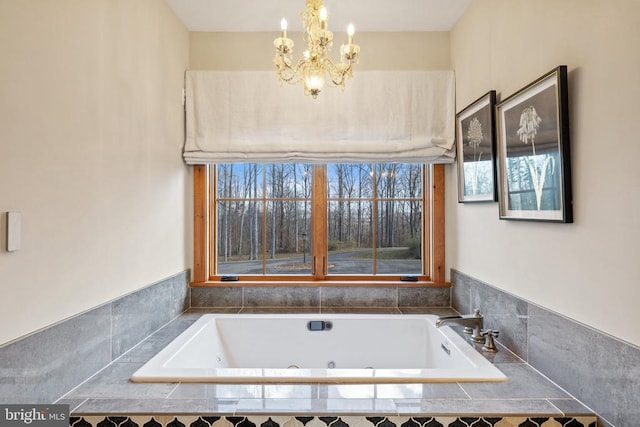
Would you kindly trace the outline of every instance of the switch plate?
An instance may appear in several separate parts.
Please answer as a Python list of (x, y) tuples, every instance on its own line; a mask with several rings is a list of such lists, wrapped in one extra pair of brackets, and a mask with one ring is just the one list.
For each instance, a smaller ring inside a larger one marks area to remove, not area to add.
[(22, 216), (21, 212), (6, 212), (7, 230), (7, 238), (6, 247), (8, 252), (16, 251), (21, 249), (21, 230)]

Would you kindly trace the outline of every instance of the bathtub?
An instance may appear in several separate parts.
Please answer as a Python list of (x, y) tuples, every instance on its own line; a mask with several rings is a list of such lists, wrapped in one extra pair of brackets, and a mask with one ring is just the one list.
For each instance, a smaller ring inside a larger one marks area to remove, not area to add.
[(507, 377), (448, 326), (435, 328), (435, 315), (320, 315), (301, 315), (297, 314), (273, 315), (205, 314), (133, 374), (131, 380), (135, 382), (287, 383), (395, 383), (466, 382), (493, 382), (506, 381)]

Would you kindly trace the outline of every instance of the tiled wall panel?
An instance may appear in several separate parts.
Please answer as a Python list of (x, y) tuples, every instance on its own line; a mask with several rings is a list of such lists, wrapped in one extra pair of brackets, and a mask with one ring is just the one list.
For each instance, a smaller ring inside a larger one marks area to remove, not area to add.
[(354, 286), (315, 287), (267, 286), (225, 287), (213, 286), (211, 287), (193, 287), (191, 293), (191, 307), (228, 307), (318, 309), (360, 308), (369, 309), (396, 309), (408, 307), (451, 307), (451, 291), (449, 287)]
[(0, 347), (0, 403), (52, 403), (74, 387), (95, 373), (188, 308), (190, 298), (188, 285), (190, 272), (184, 271), (140, 290), (31, 334)]
[(191, 307), (235, 307), (240, 308), (243, 304), (243, 287), (235, 287), (218, 286), (214, 287), (191, 287), (191, 299), (190, 303)]
[(541, 372), (578, 397), (616, 427), (640, 425), (640, 349), (595, 330), (532, 304), (529, 309), (529, 326), (528, 331), (529, 353), (528, 361)]
[(640, 425), (640, 348), (611, 337), (601, 332), (505, 292), (461, 272), (452, 269), (452, 307), (463, 314), (469, 312), (478, 307), (485, 316), (485, 327), (500, 330), (499, 340), (538, 370), (592, 409), (600, 416), (599, 426), (634, 427)]
[(0, 347), (0, 402), (5, 404), (14, 403), (50, 403), (100, 369), (111, 361), (111, 317), (112, 309), (109, 304), (74, 317), (33, 334)]

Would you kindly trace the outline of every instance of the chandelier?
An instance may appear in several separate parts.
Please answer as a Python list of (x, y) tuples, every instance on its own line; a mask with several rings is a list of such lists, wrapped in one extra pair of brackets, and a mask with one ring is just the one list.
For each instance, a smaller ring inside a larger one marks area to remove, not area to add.
[(306, 32), (303, 37), (307, 44), (307, 49), (297, 63), (293, 66), (292, 57), (294, 42), (287, 37), (287, 22), (284, 17), (281, 22), (282, 35), (274, 40), (275, 52), (274, 62), (280, 83), (285, 82), (290, 84), (303, 83), (305, 94), (310, 95), (315, 99), (321, 91), (327, 78), (330, 83), (344, 90), (345, 80), (353, 75), (353, 64), (358, 63), (360, 47), (353, 43), (354, 26), (350, 23), (348, 27), (348, 44), (343, 44), (340, 49), (341, 57), (340, 63), (335, 63), (327, 56), (333, 44), (333, 33), (327, 29), (327, 21), (328, 15), (322, 0), (306, 0), (306, 10), (301, 13), (302, 19)]

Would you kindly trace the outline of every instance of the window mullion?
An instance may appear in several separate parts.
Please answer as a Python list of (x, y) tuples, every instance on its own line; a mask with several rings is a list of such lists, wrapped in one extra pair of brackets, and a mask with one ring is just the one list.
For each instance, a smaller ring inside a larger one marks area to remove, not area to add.
[(267, 222), (268, 212), (269, 203), (267, 195), (268, 195), (267, 188), (267, 167), (265, 164), (262, 168), (262, 195), (260, 203), (262, 204), (262, 236), (261, 236), (263, 244), (262, 245), (261, 257), (262, 263), (262, 275), (266, 275), (267, 267), (266, 263), (269, 243), (268, 236), (268, 226)]
[(377, 168), (377, 164), (371, 164), (371, 170), (373, 171), (372, 178), (372, 208), (373, 226), (371, 231), (372, 233), (372, 274), (376, 276), (377, 270), (377, 262), (378, 232), (377, 234), (378, 226), (378, 209)]
[(327, 267), (328, 257), (327, 250), (328, 246), (327, 217), (327, 167), (324, 165), (313, 166), (312, 185), (311, 233), (312, 249), (312, 275), (315, 280), (323, 280), (327, 274)]

